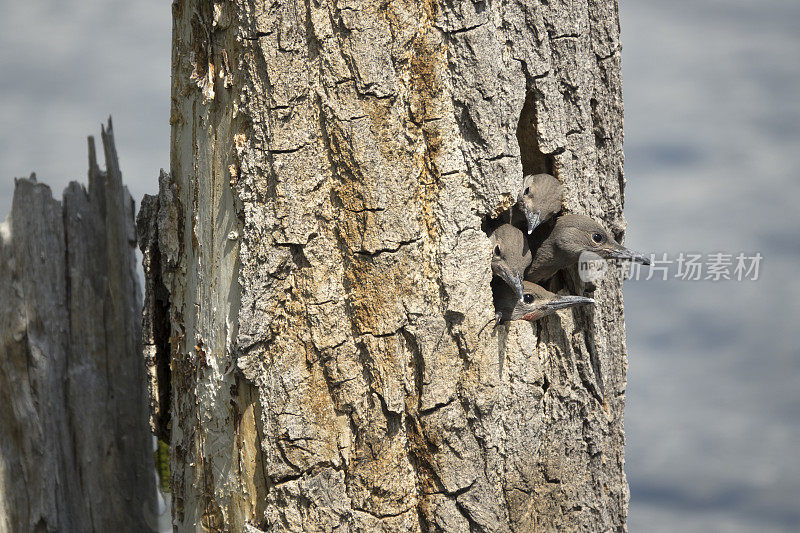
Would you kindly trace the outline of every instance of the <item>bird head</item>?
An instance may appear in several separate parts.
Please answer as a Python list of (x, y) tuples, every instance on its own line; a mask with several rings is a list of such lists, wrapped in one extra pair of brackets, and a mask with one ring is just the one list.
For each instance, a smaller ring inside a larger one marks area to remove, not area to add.
[(591, 251), (604, 258), (626, 259), (647, 265), (651, 264), (648, 258), (640, 254), (634, 252), (619, 244), (607, 230), (597, 222), (586, 216), (577, 214), (568, 214), (558, 218), (554, 229), (555, 243), (560, 252), (567, 254), (576, 262), (582, 252)]
[(562, 186), (556, 178), (548, 174), (525, 175), (517, 204), (525, 217), (529, 235), (540, 224), (550, 219), (561, 210), (563, 193)]
[(523, 297), (516, 302), (511, 313), (510, 320), (523, 320), (534, 321), (548, 315), (552, 314), (561, 309), (573, 307), (578, 305), (593, 304), (593, 299), (581, 296), (566, 295), (564, 296), (555, 294), (536, 284), (527, 281), (523, 281)]
[(526, 269), (531, 262), (532, 256), (526, 236), (517, 228), (509, 224), (503, 224), (495, 229), (489, 236), (492, 246), (492, 260), (491, 264), (493, 274), (501, 278), (513, 289), (519, 298), (523, 297), (522, 284), (522, 277)]

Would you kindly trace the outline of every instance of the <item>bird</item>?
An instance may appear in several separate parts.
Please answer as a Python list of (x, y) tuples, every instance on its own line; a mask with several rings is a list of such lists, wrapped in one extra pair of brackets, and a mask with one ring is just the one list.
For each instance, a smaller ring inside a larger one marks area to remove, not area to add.
[(555, 294), (534, 283), (527, 281), (523, 281), (523, 295), (521, 299), (516, 297), (516, 293), (509, 289), (507, 285), (501, 283), (494, 285), (494, 302), (496, 314), (496, 323), (520, 320), (535, 321), (554, 313), (559, 310), (579, 305), (593, 304), (594, 300), (588, 297), (568, 295), (561, 295)]
[(522, 279), (525, 271), (531, 261), (532, 255), (529, 247), (528, 240), (522, 231), (510, 224), (506, 223), (495, 228), (489, 235), (492, 246), (492, 258), (491, 265), (493, 274), (500, 278), (514, 290), (518, 298), (523, 298), (523, 290)]
[(513, 209), (520, 217), (512, 217), (516, 220), (524, 220), (523, 225), (529, 235), (540, 224), (548, 221), (562, 209), (563, 189), (561, 183), (551, 174), (542, 174), (528, 175), (524, 177), (518, 200)]
[(605, 259), (627, 259), (646, 265), (650, 264), (649, 258), (631, 251), (618, 243), (603, 226), (585, 215), (577, 214), (566, 214), (557, 218), (553, 227), (542, 239), (540, 244), (536, 246), (531, 263), (523, 279), (533, 282), (539, 282), (549, 278), (561, 269), (577, 263), (582, 252), (591, 251)]

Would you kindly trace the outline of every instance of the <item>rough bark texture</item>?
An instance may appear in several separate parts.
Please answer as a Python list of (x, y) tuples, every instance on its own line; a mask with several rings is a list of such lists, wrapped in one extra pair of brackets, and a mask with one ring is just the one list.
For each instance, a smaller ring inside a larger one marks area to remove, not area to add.
[[(565, 208), (604, 220), (618, 238), (623, 235), (622, 111), (617, 1), (588, 2), (299, 0), (208, 2), (174, 1), (171, 176), (163, 176), (159, 198), (150, 200), (141, 222), (150, 243), (149, 283), (165, 287), (169, 332), (145, 332), (154, 353), (171, 359), (171, 383), (154, 385), (159, 399), (171, 394), (173, 519), (179, 530), (201, 528), (241, 531), (245, 526), (290, 531), (624, 531), (628, 494), (623, 468), (623, 414), (626, 360), (620, 285), (611, 276), (597, 286), (595, 308), (582, 308), (537, 322), (495, 327), (490, 284), (490, 246), (481, 223), (512, 204), (524, 172), (551, 171), (565, 184)], [(555, 282), (574, 293), (583, 290), (573, 272)]]
[(93, 139), (89, 140), (89, 190), (73, 181), (64, 192), (63, 204), (52, 198), (50, 188), (33, 178), (17, 180), (9, 219), (0, 225), (0, 532), (89, 531), (149, 531), (146, 519), (155, 510), (155, 483), (153, 475), (152, 440), (146, 426), (147, 408), (140, 345), (140, 299), (135, 257), (134, 203), (122, 184), (110, 123), (103, 135), (107, 172), (97, 167)]

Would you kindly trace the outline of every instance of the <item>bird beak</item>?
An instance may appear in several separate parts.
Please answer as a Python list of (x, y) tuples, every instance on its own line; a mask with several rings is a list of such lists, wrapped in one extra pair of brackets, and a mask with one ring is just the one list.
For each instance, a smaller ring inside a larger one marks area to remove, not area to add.
[(522, 299), (523, 295), (523, 286), (521, 277), (513, 272), (511, 268), (504, 264), (502, 264), (497, 266), (496, 274), (504, 280), (510, 287), (514, 289), (518, 299)]
[(544, 307), (550, 312), (554, 312), (558, 310), (576, 306), (578, 305), (593, 304), (596, 302), (591, 298), (580, 296), (566, 295), (568, 296), (560, 296), (557, 298), (546, 303)]
[(541, 223), (540, 216), (540, 211), (534, 212), (525, 206), (524, 211), (528, 225), (528, 234), (531, 234), (536, 227)]
[(534, 321), (554, 313), (559, 310), (581, 305), (596, 303), (592, 298), (568, 295), (569, 296), (559, 296), (549, 301), (533, 305), (522, 317), (523, 320)]
[(649, 257), (632, 251), (622, 247), (618, 249), (606, 249), (604, 250), (610, 258), (624, 259), (640, 263), (643, 265), (647, 266), (651, 264)]

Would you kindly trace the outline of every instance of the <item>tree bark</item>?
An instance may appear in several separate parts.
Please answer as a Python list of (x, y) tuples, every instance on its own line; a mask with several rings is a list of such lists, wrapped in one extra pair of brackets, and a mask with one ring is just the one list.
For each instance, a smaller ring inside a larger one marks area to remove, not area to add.
[(0, 532), (89, 531), (146, 531), (155, 510), (155, 483), (153, 475), (152, 442), (146, 423), (147, 410), (140, 345), (140, 298), (134, 252), (133, 200), (122, 184), (110, 122), (102, 137), (108, 171), (104, 172), (97, 167), (93, 138), (89, 139), (89, 190), (73, 181), (64, 192), (63, 205), (52, 198), (50, 188), (33, 178), (17, 180), (10, 217), (0, 225)]
[[(169, 329), (145, 331), (154, 370), (171, 363), (170, 383), (154, 382), (154, 398), (170, 398), (171, 422), (162, 414), (153, 419), (156, 430), (171, 436), (173, 516), (177, 529), (324, 531), (502, 531), (625, 530), (628, 490), (623, 471), (623, 415), (626, 359), (620, 284), (609, 276), (595, 288), (596, 307), (578, 309), (537, 322), (494, 327), (489, 243), (481, 224), (512, 205), (524, 172), (550, 171), (565, 184), (565, 209), (602, 219), (620, 239), (624, 233), (619, 25), (616, 0), (581, 2), (350, 0), (206, 2), (181, 0), (174, 2), (171, 172), (141, 218), (150, 286), (164, 287), (162, 298), (150, 301), (169, 317)], [(573, 271), (554, 283), (574, 293), (584, 289)]]

